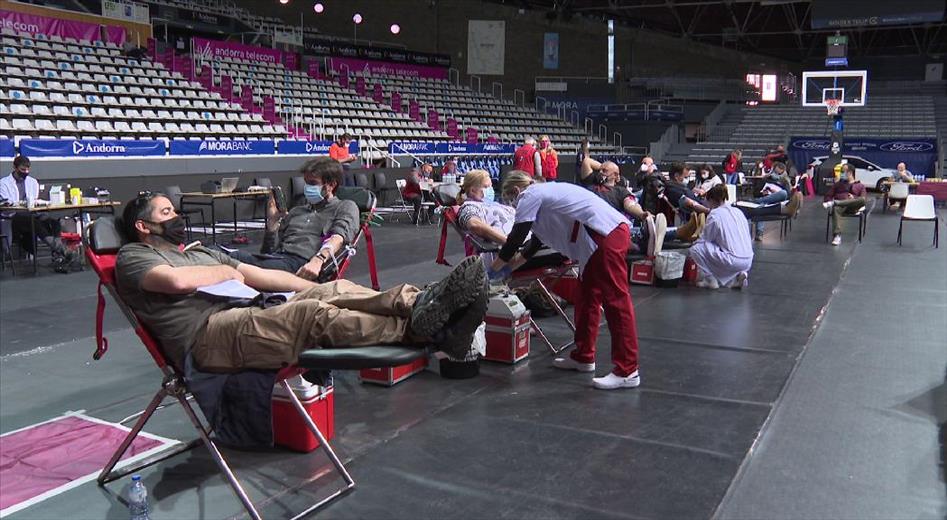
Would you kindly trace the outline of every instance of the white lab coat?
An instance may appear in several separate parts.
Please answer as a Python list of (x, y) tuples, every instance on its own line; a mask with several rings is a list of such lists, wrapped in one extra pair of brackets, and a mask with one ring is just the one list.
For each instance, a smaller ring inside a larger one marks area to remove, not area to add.
[[(20, 202), (20, 194), (16, 183), (12, 173), (0, 179), (0, 199), (5, 199), (15, 204)], [(39, 183), (33, 176), (27, 176), (24, 181), (26, 192), (27, 200), (36, 200), (39, 195)], [(12, 229), (11, 220), (4, 218), (1, 222), (0, 231), (12, 240)], [(5, 218), (11, 216), (14, 212), (9, 211), (1, 212)]]
[(689, 254), (703, 274), (715, 277), (723, 285), (731, 283), (740, 272), (747, 272), (752, 268), (753, 252), (747, 219), (740, 210), (727, 203), (712, 210), (709, 215), (700, 239), (690, 248)]

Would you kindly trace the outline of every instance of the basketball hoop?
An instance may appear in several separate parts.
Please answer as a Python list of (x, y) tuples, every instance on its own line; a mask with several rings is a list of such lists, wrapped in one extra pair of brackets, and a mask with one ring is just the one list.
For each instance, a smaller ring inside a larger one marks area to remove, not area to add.
[(827, 113), (830, 117), (835, 116), (839, 114), (840, 106), (840, 100), (836, 99), (828, 99), (824, 102), (826, 106)]

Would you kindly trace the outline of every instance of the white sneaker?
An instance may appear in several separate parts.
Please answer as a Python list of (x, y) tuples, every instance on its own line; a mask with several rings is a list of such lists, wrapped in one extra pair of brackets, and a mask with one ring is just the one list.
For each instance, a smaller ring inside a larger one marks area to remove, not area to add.
[(640, 385), (639, 371), (636, 371), (629, 375), (630, 376), (623, 377), (610, 373), (603, 377), (593, 378), (593, 386), (598, 389), (609, 390), (623, 388), (634, 388)]
[(831, 243), (833, 246), (838, 246), (840, 245), (842, 240), (840, 235), (834, 235), (834, 236)]
[(822, 204), (825, 209), (831, 209), (834, 205), (834, 201), (830, 201), (823, 202), (823, 204)]
[(568, 355), (564, 357), (558, 357), (553, 360), (553, 367), (566, 370), (573, 370), (586, 373), (595, 371), (595, 363), (581, 363), (576, 361)]
[(656, 227), (655, 216), (651, 215), (646, 219), (645, 224), (648, 230), (648, 241), (646, 253), (647, 257), (654, 257), (655, 253), (656, 238), (657, 236)]
[(740, 272), (735, 279), (731, 282), (729, 286), (731, 289), (742, 290), (746, 284), (748, 278), (748, 274), (745, 272)]
[(697, 281), (696, 286), (700, 288), (705, 288), (713, 290), (719, 289), (719, 281), (714, 277), (710, 276), (702, 278)]

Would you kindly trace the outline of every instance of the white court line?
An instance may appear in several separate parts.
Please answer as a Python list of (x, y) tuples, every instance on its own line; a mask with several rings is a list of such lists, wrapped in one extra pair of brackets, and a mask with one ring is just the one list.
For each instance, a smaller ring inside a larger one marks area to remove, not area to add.
[[(99, 471), (81, 477), (68, 483), (50, 490), (24, 501), (0, 510), (0, 519), (11, 514), (63, 493), (86, 483), (93, 481), (98, 477)], [(121, 461), (115, 468), (118, 469), (142, 460), (181, 442), (177, 440), (159, 436), (142, 431), (138, 435), (161, 443), (156, 447)], [(132, 429), (119, 424), (113, 423), (85, 415), (82, 410), (77, 412), (68, 412), (58, 417), (0, 435), (2, 437), (69, 417), (78, 417), (91, 422), (114, 427), (127, 432)]]

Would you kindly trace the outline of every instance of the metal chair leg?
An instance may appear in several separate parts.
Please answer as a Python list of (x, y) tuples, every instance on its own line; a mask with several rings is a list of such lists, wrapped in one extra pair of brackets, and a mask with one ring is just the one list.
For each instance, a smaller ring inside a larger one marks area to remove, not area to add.
[(897, 238), (897, 243), (900, 247), (902, 243), (902, 239), (903, 223), (904, 221), (902, 216), (902, 218), (899, 223), (899, 228)]

